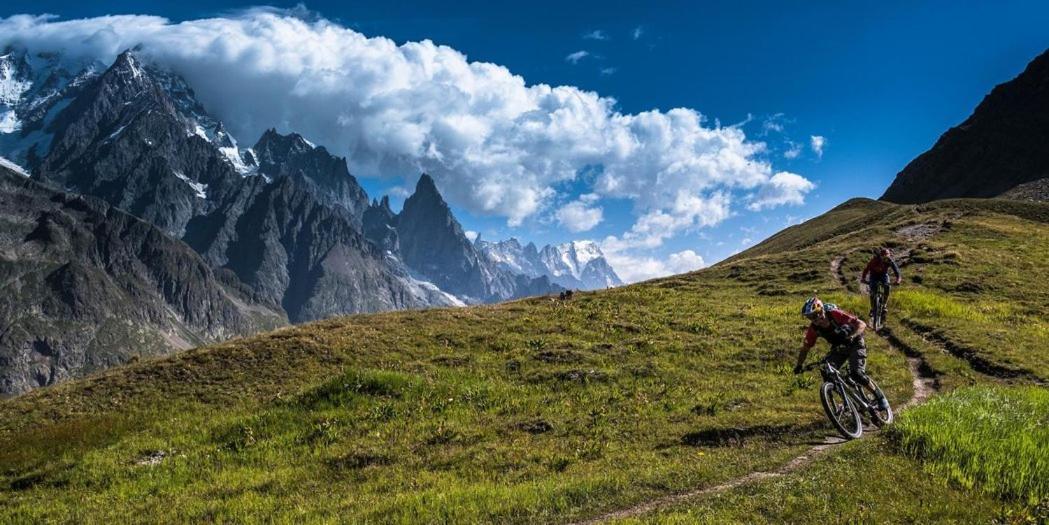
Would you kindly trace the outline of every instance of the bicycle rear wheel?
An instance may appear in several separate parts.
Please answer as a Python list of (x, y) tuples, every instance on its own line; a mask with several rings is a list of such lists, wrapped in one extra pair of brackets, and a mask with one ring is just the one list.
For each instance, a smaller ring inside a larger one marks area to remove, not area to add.
[(855, 439), (861, 437), (863, 430), (862, 419), (860, 414), (841, 386), (830, 382), (824, 382), (820, 391), (821, 400), (826, 414), (832, 423), (843, 436), (850, 439)]
[(891, 424), (894, 420), (894, 415), (892, 407), (887, 403), (887, 409), (881, 410), (877, 405), (877, 399), (879, 394), (884, 395), (878, 385), (871, 380), (875, 387), (874, 391), (865, 385), (859, 385), (859, 390), (866, 400), (868, 404), (872, 407), (870, 411), (871, 420), (876, 426), (881, 427)]
[(879, 289), (876, 293), (872, 324), (875, 331), (880, 331), (884, 323), (883, 314), (883, 309), (884, 299), (883, 292), (881, 291), (879, 285)]

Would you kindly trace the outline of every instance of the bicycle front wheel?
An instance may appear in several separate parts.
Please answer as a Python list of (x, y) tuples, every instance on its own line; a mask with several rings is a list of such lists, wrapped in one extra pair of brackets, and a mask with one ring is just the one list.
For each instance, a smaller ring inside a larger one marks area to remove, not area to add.
[(845, 393), (841, 386), (830, 382), (824, 382), (820, 391), (822, 405), (826, 414), (832, 423), (843, 436), (850, 439), (855, 439), (860, 437), (863, 431), (862, 418), (852, 402)]

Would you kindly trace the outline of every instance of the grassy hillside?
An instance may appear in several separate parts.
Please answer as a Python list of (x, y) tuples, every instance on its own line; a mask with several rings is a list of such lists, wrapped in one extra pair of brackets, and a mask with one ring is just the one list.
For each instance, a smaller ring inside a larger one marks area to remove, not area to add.
[[(789, 229), (729, 261), (703, 271), (608, 291), (580, 294), (568, 303), (542, 298), (484, 307), (393, 313), (333, 319), (123, 367), (92, 378), (44, 389), (0, 404), (0, 520), (105, 521), (130, 515), (141, 521), (228, 520), (427, 522), (464, 521), (572, 521), (662, 495), (725, 482), (750, 471), (773, 469), (832, 434), (820, 411), (815, 376), (789, 373), (804, 324), (796, 311), (812, 290), (852, 311), (866, 312), (865, 298), (849, 291), (870, 246), (887, 242), (908, 255), (907, 284), (895, 297), (890, 336), (924, 359), (944, 389), (979, 383), (1031, 383), (1047, 378), (1049, 284), (1044, 279), (1049, 232), (1049, 205), (955, 200), (916, 208), (855, 199), (818, 219)], [(956, 507), (962, 500), (997, 497), (944, 484), (936, 473), (913, 467), (922, 461), (876, 438), (838, 448), (805, 469), (839, 472), (838, 461), (858, 461), (872, 469), (873, 489), (844, 474), (837, 474), (841, 505), (860, 502), (878, 487), (928, 487), (930, 498), (904, 505), (897, 516), (974, 516), (985, 509)], [(912, 395), (904, 357), (879, 337), (870, 337), (871, 372), (898, 404)], [(764, 509), (751, 497), (734, 518), (745, 522)], [(1031, 502), (996, 500), (1011, 512), (1031, 516)], [(775, 491), (763, 484), (732, 490), (731, 499), (755, 490)], [(691, 502), (671, 514), (687, 516), (696, 504)], [(800, 513), (790, 519), (813, 519), (825, 515)]]

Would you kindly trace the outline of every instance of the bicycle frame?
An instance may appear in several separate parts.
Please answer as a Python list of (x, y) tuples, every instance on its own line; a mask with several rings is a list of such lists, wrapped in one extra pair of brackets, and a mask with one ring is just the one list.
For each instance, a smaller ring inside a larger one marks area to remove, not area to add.
[(825, 360), (821, 363), (820, 370), (824, 381), (840, 385), (846, 394), (854, 402), (864, 415), (869, 411), (875, 408), (874, 405), (869, 404), (867, 399), (862, 393), (859, 387), (851, 377), (843, 376), (840, 371)]

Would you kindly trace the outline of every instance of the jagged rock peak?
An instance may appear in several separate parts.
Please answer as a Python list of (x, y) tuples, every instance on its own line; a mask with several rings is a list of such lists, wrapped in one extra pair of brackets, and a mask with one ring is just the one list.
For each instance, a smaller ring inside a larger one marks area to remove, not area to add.
[(105, 75), (108, 76), (116, 76), (126, 80), (133, 80), (140, 81), (146, 77), (143, 64), (130, 48), (121, 53), (116, 59)]
[(317, 149), (317, 146), (297, 133), (293, 132), (285, 135), (280, 133), (274, 128), (269, 128), (263, 134), (253, 148), (256, 152), (270, 151), (276, 154), (285, 155), (295, 153), (304, 153)]
[(437, 199), (443, 204), (444, 200), (436, 186), (435, 182), (431, 176), (425, 173), (423, 173), (418, 180), (413, 197), (432, 197)]

